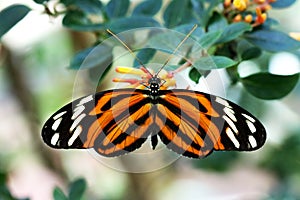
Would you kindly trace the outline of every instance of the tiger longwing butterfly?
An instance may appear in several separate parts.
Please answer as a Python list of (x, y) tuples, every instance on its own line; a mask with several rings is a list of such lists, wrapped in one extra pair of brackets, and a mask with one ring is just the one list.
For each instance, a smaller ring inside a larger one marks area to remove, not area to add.
[[(158, 138), (171, 150), (184, 156), (195, 158), (202, 158), (214, 151), (232, 150), (241, 151), (252, 151), (260, 148), (266, 141), (266, 131), (262, 124), (251, 114), (239, 106), (223, 98), (205, 93), (183, 89), (161, 90), (160, 87), (165, 83), (158, 75), (160, 71), (170, 61), (170, 56), (158, 71), (145, 83), (146, 89), (114, 89), (100, 92), (80, 98), (66, 105), (53, 114), (46, 122), (42, 130), (42, 137), (45, 143), (53, 148), (76, 149), (87, 149), (92, 148), (101, 155), (108, 157), (123, 155), (139, 148), (150, 136), (152, 148), (155, 149), (158, 143)], [(176, 52), (179, 47), (192, 33), (196, 26), (195, 26), (180, 43), (172, 54)], [(134, 55), (130, 49), (115, 35), (109, 31), (114, 36)], [(139, 62), (138, 58), (134, 56)]]

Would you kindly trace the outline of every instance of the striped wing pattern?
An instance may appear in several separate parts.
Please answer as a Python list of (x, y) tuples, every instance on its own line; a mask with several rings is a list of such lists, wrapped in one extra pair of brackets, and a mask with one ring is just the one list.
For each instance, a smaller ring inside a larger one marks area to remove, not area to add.
[[(186, 90), (175, 89), (171, 91), (168, 90), (162, 91), (160, 103), (164, 109), (159, 109), (158, 116), (166, 116), (166, 123), (160, 123), (160, 130), (158, 134), (165, 145), (172, 150), (178, 153), (188, 157), (200, 158), (208, 155), (214, 150), (227, 150), (250, 151), (260, 148), (264, 143), (266, 139), (266, 133), (262, 124), (252, 115), (247, 111), (235, 104), (222, 98), (204, 93)], [(160, 110), (164, 110), (162, 113)]]
[(266, 137), (265, 129), (261, 123), (251, 114), (235, 104), (219, 97), (199, 92), (178, 89), (170, 90), (159, 90), (159, 95), (154, 100), (149, 94), (149, 90), (127, 89), (118, 89), (101, 92), (94, 95), (87, 96), (74, 101), (68, 104), (51, 116), (44, 126), (42, 132), (42, 136), (45, 143), (54, 148), (94, 148), (99, 154), (110, 157), (115, 156), (122, 155), (137, 149), (145, 142), (148, 137), (151, 137), (152, 146), (154, 150), (158, 142), (157, 135), (169, 149), (188, 157), (199, 158), (207, 156), (214, 150), (228, 150), (251, 151), (259, 148), (264, 144)]

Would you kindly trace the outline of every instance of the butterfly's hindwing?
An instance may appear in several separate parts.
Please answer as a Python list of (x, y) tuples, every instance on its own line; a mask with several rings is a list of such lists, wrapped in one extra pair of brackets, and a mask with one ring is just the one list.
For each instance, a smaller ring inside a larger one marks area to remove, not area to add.
[(251, 151), (259, 148), (264, 144), (266, 137), (266, 133), (262, 124), (251, 114), (237, 105), (222, 98), (204, 93), (186, 90), (175, 89), (171, 91), (162, 91), (158, 101), (163, 106), (159, 113), (166, 118), (164, 123), (159, 124), (160, 130), (159, 135), (162, 141), (172, 150), (185, 156), (198, 158), (207, 156), (214, 150), (228, 150)]

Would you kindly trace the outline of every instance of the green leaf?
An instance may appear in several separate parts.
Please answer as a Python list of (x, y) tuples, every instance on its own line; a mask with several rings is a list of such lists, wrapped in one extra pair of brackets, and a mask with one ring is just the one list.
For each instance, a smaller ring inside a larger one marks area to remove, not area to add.
[(110, 18), (117, 18), (125, 16), (128, 10), (130, 4), (129, 0), (110, 0), (106, 6), (105, 8), (107, 16)]
[(216, 43), (221, 36), (222, 35), (222, 31), (212, 31), (214, 32), (209, 32), (203, 35), (199, 40), (200, 41), (198, 41), (203, 48), (208, 48)]
[(107, 45), (100, 45), (98, 46), (89, 48), (82, 51), (76, 54), (72, 60), (70, 64), (69, 68), (77, 70), (93, 68), (99, 66), (104, 68), (108, 66), (112, 61), (113, 56), (112, 55), (112, 47), (111, 47)]
[[(143, 49), (142, 49), (138, 52), (137, 57), (142, 63), (142, 64), (146, 64), (152, 59), (156, 52), (156, 50), (152, 48), (145, 48)], [(140, 64), (135, 58), (133, 66), (136, 67), (140, 67)]]
[(210, 18), (208, 28), (208, 32), (213, 31), (217, 31), (222, 30), (226, 28), (228, 24), (226, 18), (222, 15), (216, 12), (214, 12), (212, 17)]
[(253, 32), (245, 35), (245, 38), (250, 42), (260, 48), (264, 50), (272, 52), (285, 51), (289, 51), (294, 50), (300, 48), (300, 42), (290, 37), (284, 33), (278, 31), (272, 30), (257, 30)]
[(271, 6), (274, 8), (285, 8), (290, 6), (296, 2), (296, 0), (276, 0), (275, 2), (271, 3)]
[(105, 25), (106, 28), (108, 28), (114, 32), (117, 33), (128, 30), (137, 28), (148, 27), (160, 27), (160, 24), (155, 20), (151, 17), (143, 16), (132, 16), (130, 17), (120, 18), (111, 20), (107, 23)]
[(132, 13), (132, 15), (141, 15), (152, 16), (156, 14), (160, 9), (162, 5), (162, 0), (146, 0), (142, 2), (135, 7)]
[(195, 82), (197, 85), (199, 82), (200, 77), (201, 79), (201, 74), (200, 73), (197, 69), (193, 67), (189, 72), (189, 76), (191, 80)]
[(253, 59), (259, 57), (262, 53), (261, 49), (257, 47), (254, 46), (250, 43), (245, 40), (241, 40), (238, 44), (237, 49), (238, 54), (241, 60), (248, 60)]
[(240, 80), (244, 86), (247, 91), (258, 98), (270, 100), (273, 99), (279, 99), (285, 96), (295, 87), (297, 83), (299, 78), (299, 74), (289, 75), (288, 76), (276, 75), (268, 73), (257, 73), (259, 74), (254, 74), (244, 78), (241, 78)]
[(0, 185), (0, 199), (3, 200), (1, 199), (6, 200), (18, 200), (12, 196), (8, 188), (4, 185)]
[(212, 171), (223, 172), (224, 172), (231, 169), (237, 159), (239, 158), (240, 154), (237, 152), (227, 152), (215, 151), (214, 153), (204, 159), (205, 162), (201, 162), (201, 160), (196, 160), (195, 158), (192, 162), (193, 166), (194, 166), (199, 169), (204, 169)]
[(35, 3), (40, 4), (44, 4), (45, 2), (49, 2), (51, 0), (33, 0)]
[(61, 0), (59, 1), (67, 7), (68, 7), (68, 12), (71, 11), (80, 11), (84, 13), (86, 14), (84, 15), (90, 15), (92, 14), (93, 16), (98, 15), (100, 16), (102, 12), (103, 5), (102, 5), (101, 1), (97, 0)]
[(80, 31), (94, 31), (105, 30), (105, 28), (103, 24), (95, 23), (93, 23), (86, 13), (83, 12), (79, 10), (70, 10), (72, 11), (68, 11), (64, 17), (62, 22), (65, 27), (75, 30)]
[(241, 57), (242, 60), (248, 60), (259, 57), (262, 53), (261, 49), (260, 49), (256, 47), (252, 47), (242, 52)]
[(102, 22), (103, 18), (102, 13), (102, 9), (103, 5), (102, 5), (101, 1), (95, 0), (88, 0), (84, 1), (80, 0), (76, 0), (70, 1), (65, 0), (62, 2), (66, 5), (64, 6), (69, 7), (69, 8), (63, 19), (63, 24), (64, 26), (74, 30), (81, 31), (94, 31), (103, 30), (103, 26), (101, 22)]
[(252, 29), (251, 25), (247, 23), (241, 22), (237, 22), (239, 23), (234, 23), (229, 25), (225, 27), (223, 32), (218, 41), (216, 42), (221, 43), (223, 43), (228, 42), (235, 39), (240, 36), (247, 31), (251, 31)]
[(191, 7), (192, 5), (193, 14), (200, 24), (201, 27), (206, 27), (207, 22), (209, 18), (208, 14), (207, 16), (205, 10), (204, 2), (197, 0), (191, 0)]
[[(173, 30), (180, 32), (186, 35), (189, 33), (195, 24), (182, 24), (184, 25), (180, 25), (173, 28)], [(202, 36), (204, 33), (203, 29), (199, 27), (197, 27), (193, 32), (191, 36), (189, 37), (194, 37), (198, 38)]]
[(3, 9), (0, 13), (0, 39), (6, 33), (14, 26), (26, 16), (31, 9), (24, 5), (16, 4), (15, 4)]
[[(168, 53), (172, 53), (174, 50), (183, 39), (185, 35), (181, 34), (179, 34), (176, 32), (165, 32), (167, 33), (162, 33), (152, 36), (148, 42), (148, 45), (152, 48), (154, 48), (160, 51)], [(195, 43), (193, 40), (186, 40), (184, 44), (178, 49), (177, 53), (180, 53), (181, 55), (185, 55), (183, 54), (186, 53), (194, 47)]]
[(83, 179), (79, 179), (77, 180), (72, 183), (71, 184), (69, 190), (69, 199), (72, 200), (81, 200), (81, 199), (83, 196), (87, 186), (86, 181)]
[(185, 14), (187, 13), (187, 9), (189, 2), (189, 0), (174, 0), (170, 2), (165, 11), (163, 15), (164, 23), (165, 21), (165, 26), (169, 28), (172, 28), (181, 24), (184, 19)]
[[(264, 156), (264, 160), (262, 161), (261, 166), (269, 171), (271, 171), (277, 175), (282, 179), (279, 180), (285, 180), (289, 177), (294, 177), (295, 175), (299, 175), (300, 163), (298, 159), (294, 159), (300, 157), (300, 134), (299, 125), (294, 128), (288, 127), (285, 128), (292, 131), (285, 132), (284, 139), (283, 137), (280, 144), (274, 144), (267, 149), (269, 149)], [(286, 199), (298, 199), (300, 198), (284, 198)], [(299, 188), (295, 184), (295, 189)], [(279, 200), (281, 198), (276, 198)], [(294, 190), (297, 191), (299, 190)]]
[(56, 186), (53, 192), (53, 196), (54, 200), (68, 200), (68, 199), (61, 189), (57, 187)]
[(209, 70), (216, 69), (227, 68), (233, 66), (237, 64), (237, 62), (229, 58), (222, 56), (209, 56), (207, 57), (203, 57), (195, 61), (195, 63), (193, 63), (193, 66), (199, 70)]

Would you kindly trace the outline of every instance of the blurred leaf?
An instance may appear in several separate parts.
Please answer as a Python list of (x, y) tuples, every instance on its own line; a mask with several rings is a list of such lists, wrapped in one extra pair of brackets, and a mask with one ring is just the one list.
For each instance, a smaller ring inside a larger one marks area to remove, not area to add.
[(102, 66), (104, 68), (108, 66), (112, 61), (112, 47), (104, 44), (98, 46), (89, 48), (82, 51), (76, 54), (71, 61), (69, 68), (77, 70), (93, 68), (98, 66)]
[(206, 29), (207, 27), (208, 22), (212, 16), (214, 11), (219, 4), (223, 3), (223, 0), (212, 0), (208, 1), (198, 0), (191, 0), (192, 7), (194, 11), (193, 15), (195, 15), (198, 21), (202, 27)]
[(225, 68), (233, 66), (237, 64), (237, 62), (229, 58), (222, 56), (211, 56), (207, 57), (202, 57), (194, 62), (193, 65), (193, 66), (199, 70), (205, 70), (218, 69)]
[(295, 187), (297, 187), (296, 191), (293, 191), (293, 189), (297, 183), (292, 183), (285, 179), (286, 180), (283, 180), (273, 188), (272, 188), (271, 192), (268, 196), (268, 197), (261, 200), (296, 200), (300, 199), (300, 195), (299, 193), (298, 186)]
[(261, 49), (257, 47), (256, 47), (250, 43), (245, 40), (241, 40), (238, 44), (237, 48), (237, 52), (241, 60), (247, 60), (259, 57), (262, 53)]
[(271, 29), (272, 26), (278, 26), (281, 24), (278, 22), (279, 21), (270, 17), (268, 17), (265, 22), (261, 25), (262, 28), (260, 29), (266, 29), (264, 30)]
[(241, 57), (242, 60), (247, 60), (259, 57), (262, 53), (261, 49), (260, 49), (256, 47), (252, 47), (248, 49), (246, 49), (246, 50), (242, 52)]
[(240, 36), (247, 31), (251, 31), (252, 29), (251, 25), (247, 23), (241, 22), (237, 22), (239, 23), (234, 23), (229, 25), (225, 27), (222, 34), (217, 42), (219, 43), (223, 43), (228, 42), (235, 39)]
[(81, 179), (76, 180), (70, 184), (69, 193), (69, 199), (72, 200), (81, 200), (83, 196), (86, 189), (87, 185), (85, 180), (81, 178)]
[(217, 151), (212, 154), (204, 159), (205, 160), (193, 160), (193, 164), (196, 168), (203, 169), (212, 170), (220, 172), (223, 172), (229, 169), (233, 165), (234, 161), (238, 159), (239, 155), (239, 153), (237, 152), (225, 152)]
[(68, 199), (61, 189), (57, 187), (56, 186), (53, 192), (53, 196), (54, 200), (68, 200)]
[(222, 31), (213, 31), (209, 32), (203, 35), (199, 40), (200, 41), (198, 41), (203, 48), (207, 48), (215, 44), (218, 40), (222, 34)]
[(181, 24), (181, 23), (184, 19), (184, 17), (187, 12), (187, 11), (189, 0), (172, 0), (167, 7), (164, 12), (163, 17), (165, 24), (166, 27), (171, 28), (172, 28)]
[(42, 4), (46, 2), (49, 2), (51, 0), (33, 0), (34, 2), (38, 4)]
[(216, 12), (215, 11), (209, 21), (208, 30), (208, 32), (213, 31), (218, 31), (222, 30), (226, 28), (228, 24), (226, 18), (222, 15)]
[(26, 16), (31, 9), (24, 5), (16, 4), (7, 7), (0, 12), (0, 40), (5, 33), (6, 33), (14, 26)]
[(193, 8), (193, 13), (196, 17), (202, 27), (205, 27), (207, 22), (209, 18), (210, 17), (206, 15), (205, 11), (204, 2), (197, 0), (191, 0), (192, 10)]
[(162, 0), (146, 0), (144, 1), (143, 1), (135, 7), (132, 13), (132, 15), (143, 15), (152, 16), (156, 14), (160, 9), (162, 5)]
[(68, 11), (64, 17), (62, 22), (65, 27), (75, 30), (80, 31), (90, 31), (105, 30), (105, 29), (104, 25), (100, 23), (96, 23), (92, 22), (88, 16), (83, 12), (79, 10), (75, 10), (73, 11)]
[(160, 24), (155, 20), (151, 17), (143, 16), (130, 16), (132, 17), (127, 17), (115, 19), (110, 20), (109, 22), (105, 24), (105, 28), (106, 27), (110, 29), (114, 32), (117, 33), (128, 30), (137, 28), (148, 27), (160, 27)]
[(195, 68), (193, 67), (189, 72), (189, 76), (192, 81), (194, 81), (197, 85), (199, 82), (199, 80), (201, 76), (200, 72)]
[(290, 37), (284, 33), (278, 31), (272, 30), (257, 30), (253, 32), (246, 34), (245, 37), (248, 41), (262, 49), (273, 52), (284, 51), (289, 51), (294, 50), (300, 48), (300, 42)]
[[(167, 33), (162, 33), (152, 36), (148, 42), (149, 46), (158, 50), (161, 51), (168, 53), (172, 53), (180, 42), (182, 41), (185, 35), (181, 34), (179, 34), (176, 32), (165, 32)], [(182, 56), (195, 45), (194, 41), (192, 40), (188, 40), (178, 49), (177, 53), (181, 55)]]
[(277, 99), (281, 98), (285, 96), (295, 87), (297, 83), (299, 78), (299, 74), (289, 75), (288, 76), (276, 75), (268, 73), (257, 73), (244, 78), (241, 78), (240, 80), (244, 86), (247, 91), (258, 98), (271, 100), (272, 99)]
[(300, 155), (300, 131), (299, 129), (290, 134), (284, 133), (289, 136), (288, 137), (284, 139), (280, 145), (278, 146), (273, 146), (267, 153), (264, 158), (261, 165), (265, 168), (271, 170), (277, 174), (280, 178), (286, 178), (296, 174), (300, 175), (300, 159), (299, 161)]
[[(184, 25), (180, 25), (173, 28), (173, 30), (180, 32), (186, 35), (190, 32), (195, 24), (182, 24)], [(194, 30), (194, 31), (190, 37), (194, 37), (197, 38), (201, 37), (204, 33), (203, 29), (198, 27)]]
[(275, 2), (271, 3), (271, 6), (274, 8), (285, 8), (290, 6), (296, 2), (296, 0), (276, 0)]
[(130, 4), (129, 0), (110, 0), (106, 6), (105, 9), (106, 9), (106, 13), (109, 18), (117, 18), (125, 16), (128, 10)]
[(103, 5), (102, 5), (101, 1), (97, 0), (87, 0), (81, 1), (83, 0), (73, 0), (71, 2), (73, 3), (69, 5), (75, 6), (80, 10), (87, 14), (101, 15), (100, 14), (102, 13), (102, 9)]
[(17, 199), (13, 197), (8, 189), (5, 185), (0, 185), (0, 199), (3, 200), (17, 200)]
[(4, 185), (6, 182), (7, 178), (7, 174), (1, 171), (0, 172), (0, 185)]
[[(142, 63), (142, 64), (146, 64), (152, 59), (156, 52), (156, 50), (152, 48), (145, 48), (143, 49), (142, 49), (138, 52), (137, 57)], [(135, 58), (133, 66), (136, 67), (140, 67), (140, 64)]]
[(102, 14), (102, 9), (103, 5), (102, 5), (101, 1), (95, 0), (88, 0), (84, 1), (80, 0), (60, 0), (66, 5), (64, 6), (68, 7), (67, 11), (63, 19), (63, 25), (74, 30), (83, 31), (92, 31), (99, 30), (103, 29), (103, 25), (99, 22), (101, 22), (103, 17)]

